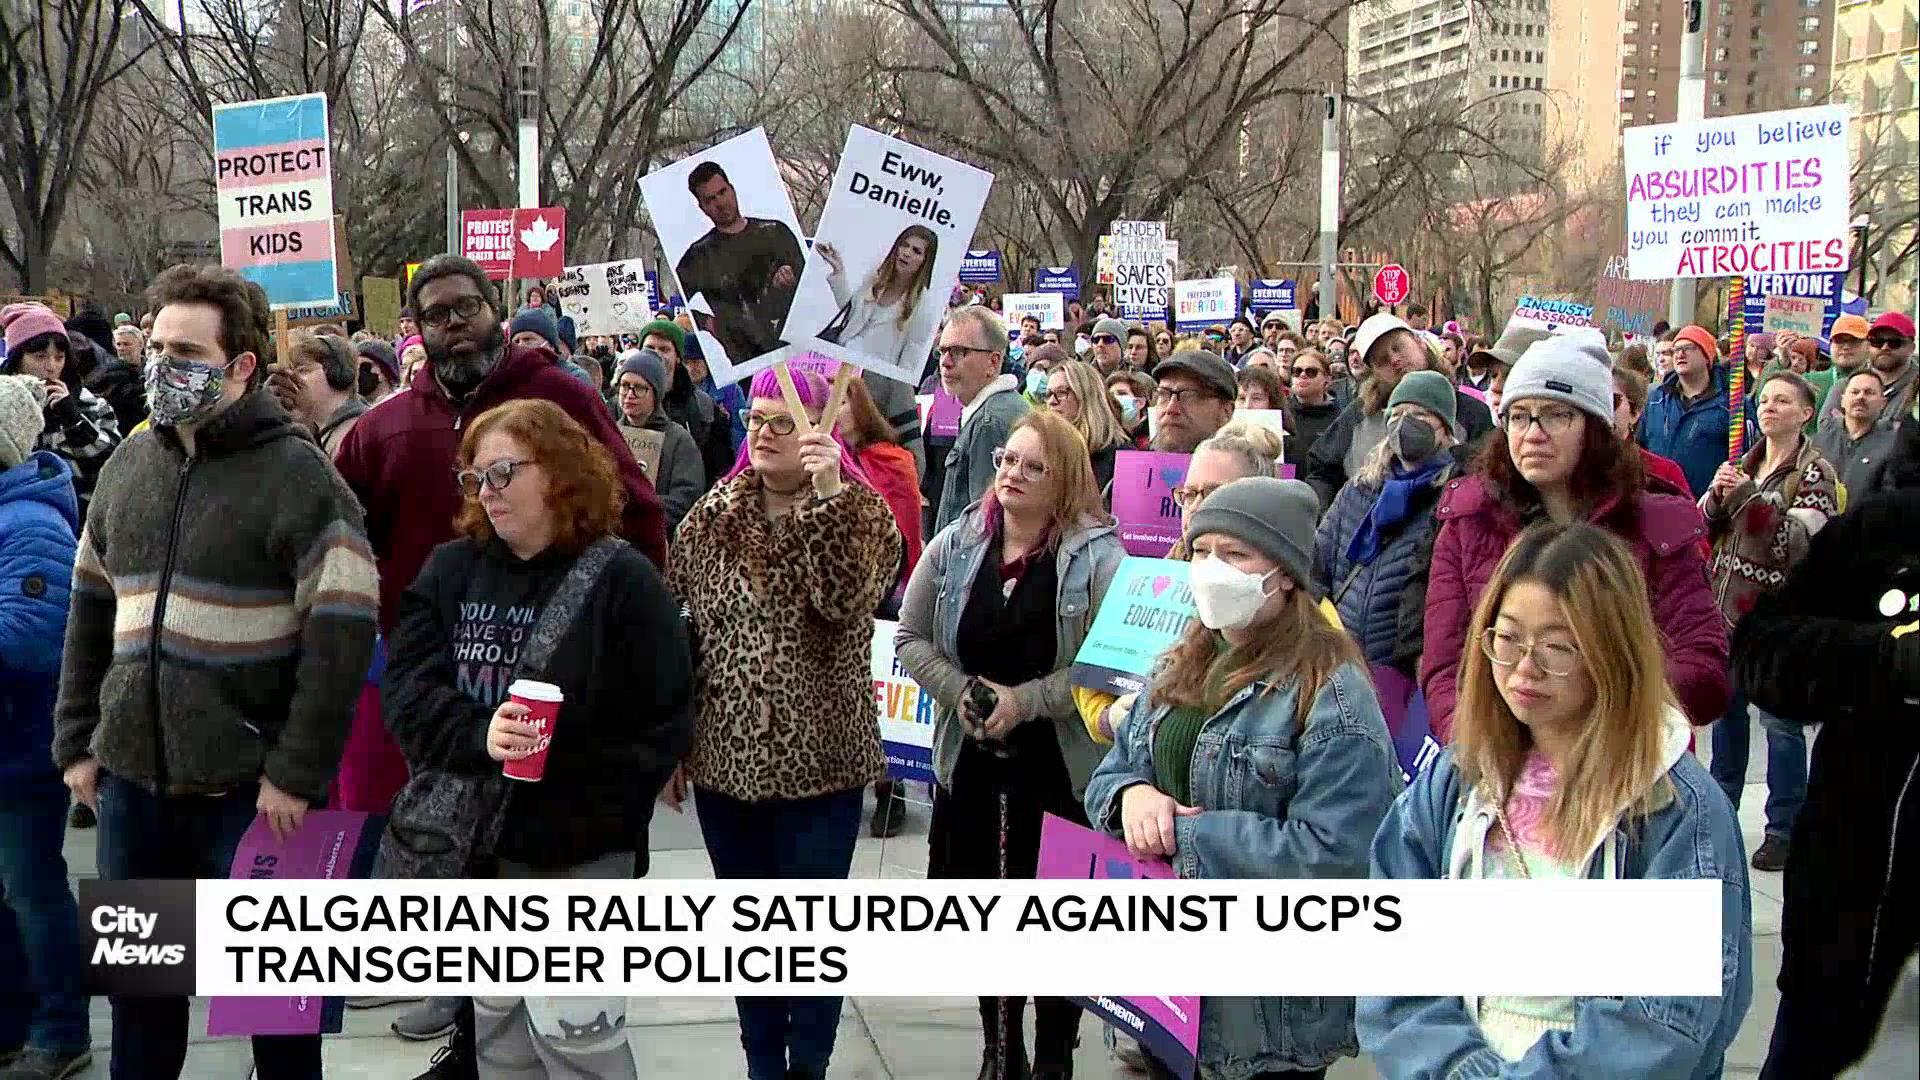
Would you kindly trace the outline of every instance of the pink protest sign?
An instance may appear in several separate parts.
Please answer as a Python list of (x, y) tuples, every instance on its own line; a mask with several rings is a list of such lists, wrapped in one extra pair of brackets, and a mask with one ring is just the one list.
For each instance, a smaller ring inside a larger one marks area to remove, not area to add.
[(1129, 554), (1157, 558), (1165, 556), (1180, 538), (1182, 529), (1180, 509), (1174, 498), (1174, 489), (1183, 483), (1191, 455), (1157, 451), (1122, 451), (1116, 452), (1111, 505), (1119, 526), (1122, 543)]
[(961, 427), (963, 403), (943, 388), (936, 385), (926, 427), (926, 434), (934, 437), (957, 438)]
[[(257, 817), (236, 847), (229, 878), (239, 880), (336, 880), (369, 877), (384, 823), (383, 816), (340, 810), (309, 811), (298, 830), (283, 843), (276, 840), (264, 817)], [(214, 997), (209, 1002), (207, 1035), (298, 1035), (338, 1033), (343, 1029), (344, 999), (306, 996), (275, 997)]]
[[(1072, 997), (1072, 1000), (1126, 1036), (1139, 1040), (1152, 1055), (1176, 1076), (1190, 1080), (1196, 1073), (1201, 1003), (1198, 996), (1113, 996)], [(1174, 870), (1164, 861), (1135, 858), (1120, 840), (1049, 814), (1043, 818), (1037, 880), (1174, 879)]]

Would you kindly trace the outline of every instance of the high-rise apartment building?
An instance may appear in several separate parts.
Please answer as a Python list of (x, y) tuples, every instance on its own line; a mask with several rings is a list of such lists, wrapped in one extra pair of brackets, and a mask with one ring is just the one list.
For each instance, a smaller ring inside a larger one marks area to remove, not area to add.
[[(1465, 0), (1375, 0), (1355, 7), (1349, 18), (1348, 91), (1389, 113), (1452, 101), (1485, 111), (1496, 134), (1537, 145), (1541, 138), (1549, 48), (1548, 0), (1509, 0), (1491, 5)], [(1355, 114), (1356, 133), (1364, 137), (1368, 114)]]
[[(1620, 161), (1621, 128), (1676, 121), (1684, 5), (1674, 0), (1626, 0), (1605, 4), (1571, 0), (1554, 0), (1548, 44), (1549, 138), (1567, 140), (1580, 149), (1580, 169), (1588, 183), (1606, 183)], [(1816, 104), (1827, 97), (1836, 0), (1703, 0), (1703, 61), (1707, 84), (1703, 114), (1714, 117)]]
[(1914, 0), (1837, 0), (1832, 52), (1831, 86), (1834, 99), (1848, 104), (1852, 108), (1856, 173), (1865, 179), (1871, 205), (1853, 207), (1871, 230), (1890, 230), (1892, 235), (1870, 237), (1874, 276), (1885, 275), (1885, 282), (1875, 292), (1876, 306), (1915, 310), (1916, 263), (1912, 254), (1901, 264), (1888, 264), (1892, 255), (1912, 249), (1914, 229), (1911, 210), (1920, 194), (1920, 16)]

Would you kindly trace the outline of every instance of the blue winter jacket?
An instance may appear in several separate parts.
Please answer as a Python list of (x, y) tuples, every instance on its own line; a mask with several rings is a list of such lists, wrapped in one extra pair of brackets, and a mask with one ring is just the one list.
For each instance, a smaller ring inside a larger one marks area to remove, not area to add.
[(37, 451), (20, 465), (0, 473), (0, 726), (9, 734), (0, 746), (0, 788), (31, 781), (59, 781), (52, 761), (52, 721), (67, 621), (79, 516), (71, 466), (54, 452)]
[[(1303, 724), (1299, 715), (1300, 682), (1292, 677), (1281, 685), (1258, 680), (1233, 695), (1202, 727), (1190, 761), (1191, 802), (1206, 812), (1175, 819), (1177, 852), (1172, 865), (1182, 879), (1350, 879), (1367, 877), (1367, 846), (1401, 786), (1399, 767), (1369, 674), (1350, 662), (1334, 670), (1311, 699)], [(1271, 1072), (1315, 1070), (1358, 1051), (1353, 1025), (1354, 999), (1345, 997), (1208, 998), (1202, 1002), (1199, 1050), (1202, 1075), (1237, 1080)], [(1153, 740), (1170, 707), (1152, 703), (1151, 689), (1138, 697), (1113, 746), (1087, 786), (1083, 801), (1093, 827), (1121, 837), (1120, 796), (1130, 786), (1155, 783)]]
[(1650, 395), (1638, 429), (1638, 444), (1679, 464), (1693, 492), (1708, 492), (1718, 466), (1729, 459), (1728, 435), (1730, 420), (1727, 370), (1716, 365), (1712, 374), (1711, 391), (1690, 404), (1685, 401), (1677, 373), (1668, 375)]
[(1379, 552), (1371, 562), (1357, 569), (1347, 550), (1378, 499), (1380, 488), (1352, 480), (1342, 487), (1318, 527), (1312, 568), (1319, 587), (1335, 604), (1343, 626), (1361, 648), (1369, 664), (1392, 663), (1400, 627), (1401, 601), (1408, 582), (1428, 569), (1422, 555), (1431, 556), (1430, 541), (1438, 526), (1433, 512), (1455, 467), (1444, 468), (1412, 498), (1406, 518), (1383, 538)]
[[(1744, 847), (1734, 812), (1704, 766), (1686, 749), (1687, 727), (1677, 712), (1670, 727), (1666, 773), (1672, 797), (1639, 821), (1624, 815), (1598, 844), (1588, 866), (1588, 877), (1602, 877), (1609, 862), (1620, 879), (1718, 879), (1722, 901), (1721, 949), (1722, 991), (1718, 997), (1576, 997), (1575, 1028), (1542, 1036), (1519, 1062), (1509, 1062), (1488, 1045), (1460, 997), (1360, 997), (1357, 1026), (1361, 1044), (1384, 1077), (1480, 1077), (1525, 1078), (1619, 1077), (1707, 1080), (1722, 1075), (1724, 1057), (1751, 1003), (1751, 913)], [(1450, 749), (1423, 771), (1393, 806), (1372, 842), (1373, 879), (1442, 879), (1453, 875), (1456, 833), (1466, 828), (1465, 844), (1483, 844), (1495, 812), (1466, 788)], [(1632, 933), (1629, 927), (1568, 926), (1568, 933)], [(1526, 942), (1495, 943), (1494, 948), (1527, 948)], [(1601, 846), (1614, 845), (1611, 860)]]

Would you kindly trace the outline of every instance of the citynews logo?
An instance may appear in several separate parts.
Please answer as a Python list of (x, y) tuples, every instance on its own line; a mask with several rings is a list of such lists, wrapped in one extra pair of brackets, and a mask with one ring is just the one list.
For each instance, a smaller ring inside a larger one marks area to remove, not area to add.
[(192, 994), (194, 987), (195, 881), (97, 881), (80, 882), (80, 919), (89, 991), (96, 994), (155, 995)]

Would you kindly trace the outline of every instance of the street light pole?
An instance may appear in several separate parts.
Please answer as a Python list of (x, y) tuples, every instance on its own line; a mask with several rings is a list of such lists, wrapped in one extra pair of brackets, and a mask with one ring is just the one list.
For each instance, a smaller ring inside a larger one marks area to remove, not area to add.
[(457, 0), (443, 0), (441, 8), (445, 45), (446, 76), (442, 83), (447, 108), (448, 142), (446, 165), (446, 210), (447, 252), (455, 254), (462, 253), (460, 241), (459, 178), (457, 144), (457, 119), (454, 98), (454, 71)]
[(518, 172), (519, 206), (523, 208), (534, 208), (540, 205), (539, 163), (540, 157), (539, 97), (535, 64), (530, 61), (521, 61), (518, 65)]
[[(1705, 106), (1704, 37), (1704, 0), (1686, 0), (1683, 33), (1681, 40), (1677, 97), (1677, 119), (1681, 124), (1696, 123), (1703, 119)], [(1676, 277), (1671, 281), (1668, 320), (1669, 325), (1676, 329), (1694, 322), (1695, 296), (1695, 281), (1691, 278)]]
[(1318, 312), (1321, 319), (1335, 317), (1338, 310), (1334, 281), (1334, 266), (1338, 256), (1338, 241), (1341, 175), (1340, 170), (1340, 150), (1341, 96), (1335, 92), (1324, 96), (1320, 197), (1320, 239), (1318, 293)]

